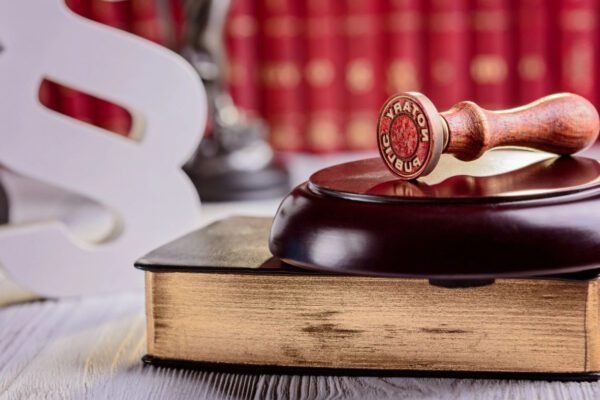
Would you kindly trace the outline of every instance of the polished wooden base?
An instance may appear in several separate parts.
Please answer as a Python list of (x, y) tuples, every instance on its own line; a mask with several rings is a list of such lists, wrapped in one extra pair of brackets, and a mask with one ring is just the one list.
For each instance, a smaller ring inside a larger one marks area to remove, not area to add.
[[(477, 279), (547, 275), (596, 269), (600, 264), (600, 164), (595, 160), (580, 157), (560, 158), (515, 151), (490, 156), (474, 169), (480, 175), (469, 174), (468, 165), (455, 160), (440, 160), (441, 173), (429, 175), (426, 180), (407, 182), (394, 178), (380, 159), (363, 160), (331, 167), (316, 173), (305, 183), (294, 189), (282, 203), (274, 220), (270, 237), (270, 251), (276, 256), (295, 266), (324, 271), (367, 275), (413, 277), (437, 279)], [(521, 163), (516, 169), (498, 160), (516, 160)]]

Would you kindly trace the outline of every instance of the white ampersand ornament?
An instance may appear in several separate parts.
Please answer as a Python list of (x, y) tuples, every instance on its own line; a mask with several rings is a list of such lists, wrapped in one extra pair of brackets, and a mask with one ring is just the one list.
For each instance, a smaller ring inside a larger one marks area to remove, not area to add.
[[(114, 216), (114, 226), (110, 234), (98, 242), (90, 243), (77, 236), (58, 220), (41, 221), (32, 224), (8, 225), (0, 227), (0, 262), (11, 279), (39, 295), (55, 297), (102, 293), (143, 287), (143, 275), (132, 268), (134, 260), (153, 248), (198, 226), (199, 222), (199, 202), (196, 191), (181, 168), (198, 144), (204, 127), (207, 109), (205, 93), (200, 80), (192, 67), (176, 54), (151, 42), (83, 18), (71, 12), (61, 0), (0, 0), (0, 163), (11, 171), (82, 196), (101, 204)], [(38, 99), (39, 85), (45, 77), (124, 106), (134, 116), (135, 140), (119, 136), (52, 111), (42, 106)]]

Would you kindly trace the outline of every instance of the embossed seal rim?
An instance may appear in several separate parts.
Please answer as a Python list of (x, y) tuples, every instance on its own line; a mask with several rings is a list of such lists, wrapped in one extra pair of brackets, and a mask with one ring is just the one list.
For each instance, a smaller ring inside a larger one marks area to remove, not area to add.
[[(438, 162), (442, 153), (445, 141), (444, 136), (444, 123), (436, 108), (430, 100), (423, 94), (416, 92), (404, 92), (392, 96), (388, 98), (381, 108), (378, 116), (376, 132), (378, 149), (379, 153), (387, 168), (395, 175), (405, 180), (411, 180), (428, 174), (434, 169)], [(382, 149), (380, 138), (381, 121), (385, 112), (390, 104), (402, 98), (407, 98), (414, 102), (420, 107), (422, 112), (426, 119), (430, 129), (430, 139), (431, 143), (426, 157), (421, 167), (411, 174), (401, 174), (394, 168), (389, 163)]]

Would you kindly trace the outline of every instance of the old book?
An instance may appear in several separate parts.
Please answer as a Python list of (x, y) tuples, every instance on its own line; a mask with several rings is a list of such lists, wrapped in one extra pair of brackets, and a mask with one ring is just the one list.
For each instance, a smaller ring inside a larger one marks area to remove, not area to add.
[(347, 2), (346, 7), (345, 25), (346, 55), (345, 77), (346, 91), (346, 145), (349, 150), (368, 150), (377, 148), (376, 136), (372, 133), (376, 126), (377, 115), (380, 107), (385, 100), (385, 94), (383, 74), (385, 53), (388, 52), (384, 39), (383, 3), (379, 1), (363, 0)]
[(183, 2), (182, 0), (167, 0), (166, 20), (170, 25), (171, 33), (172, 37), (168, 47), (177, 50), (183, 48), (185, 44), (186, 29), (185, 18), (185, 12)]
[(560, 90), (580, 94), (597, 105), (597, 81), (598, 61), (595, 49), (597, 45), (597, 2), (593, 0), (563, 0), (559, 2), (557, 24), (559, 28), (560, 68)]
[(515, 99), (511, 98), (512, 91), (510, 86), (512, 82), (511, 59), (512, 48), (511, 41), (511, 22), (509, 13), (510, 7), (508, 0), (475, 0), (472, 5), (472, 27), (474, 34), (474, 45), (469, 68), (474, 87), (474, 100), (484, 108), (493, 109), (499, 109), (513, 104)]
[(259, 71), (261, 90), (262, 113), (269, 126), (269, 135), (271, 143), (276, 150), (291, 151), (300, 151), (305, 149), (304, 137), (305, 121), (305, 101), (304, 86), (302, 82), (302, 67), (304, 56), (304, 50), (301, 42), (303, 27), (303, 18), (304, 10), (303, 3), (291, 0), (275, 1), (263, 0), (258, 2), (259, 34), (259, 56), (261, 60)]
[[(93, 124), (95, 119), (94, 112), (94, 98), (90, 95), (60, 84), (55, 83), (58, 105), (60, 112), (75, 119), (88, 123)], [(66, 5), (75, 13), (86, 18), (90, 18), (90, 3), (85, 0), (67, 0)]]
[(471, 48), (469, 33), (469, 2), (465, 0), (438, 0), (429, 3), (427, 19), (428, 58), (426, 65), (428, 76), (426, 91), (438, 109), (447, 109), (457, 102), (467, 99), (471, 97), (471, 86), (468, 73), (469, 69), (468, 65)]
[(129, 0), (130, 12), (130, 28), (131, 32), (146, 39), (150, 40), (158, 44), (165, 45), (167, 41), (164, 26), (159, 14), (158, 3), (154, 0)]
[(384, 16), (385, 40), (392, 45), (386, 46), (385, 57), (385, 88), (387, 97), (399, 92), (414, 91), (423, 91), (425, 46), (424, 39), (424, 2), (417, 0), (400, 0), (387, 2)]
[(189, 234), (152, 252), (135, 264), (146, 273), (146, 286), (148, 362), (176, 365), (209, 365), (213, 368), (242, 368), (254, 371), (316, 368), (326, 372), (396, 374), (400, 371), (423, 371), (429, 374), (442, 371), (491, 373), (500, 376), (509, 373), (525, 373), (543, 377), (584, 378), (600, 369), (600, 282), (593, 275), (530, 279), (501, 279), (485, 282), (430, 282), (426, 279), (407, 279), (325, 274), (292, 268), (271, 257), (267, 247), (270, 223), (268, 218), (232, 217)]
[(552, 11), (545, 7), (546, 0), (522, 0), (518, 4), (516, 23), (517, 51), (516, 69), (518, 98), (518, 104), (526, 104), (548, 94), (555, 89), (553, 82), (553, 63), (550, 58), (551, 54), (549, 46), (552, 25), (549, 20)]
[(336, 0), (306, 1), (306, 13), (304, 37), (304, 41), (306, 48), (306, 57), (304, 69), (304, 77), (307, 106), (307, 123), (305, 135), (306, 149), (312, 152), (321, 153), (333, 152), (343, 149), (345, 143), (344, 124), (345, 119), (344, 108), (346, 98), (344, 80), (345, 55), (342, 18), (344, 9), (342, 2)]
[[(132, 125), (132, 115), (123, 107), (104, 99), (94, 98), (95, 118), (94, 124), (114, 133), (127, 137), (130, 133)], [(91, 0), (91, 18), (100, 23), (119, 29), (126, 31), (131, 31), (131, 13), (129, 8), (130, 2), (118, 1)]]
[(254, 115), (258, 114), (259, 109), (258, 76), (258, 27), (256, 2), (252, 0), (237, 0), (232, 3), (225, 29), (225, 37), (228, 59), (228, 85), (232, 98), (236, 105), (248, 113)]
[(47, 79), (44, 79), (41, 83), (39, 88), (38, 95), (41, 104), (50, 109), (54, 111), (59, 111), (60, 107), (60, 97), (59, 88), (58, 84), (54, 82)]

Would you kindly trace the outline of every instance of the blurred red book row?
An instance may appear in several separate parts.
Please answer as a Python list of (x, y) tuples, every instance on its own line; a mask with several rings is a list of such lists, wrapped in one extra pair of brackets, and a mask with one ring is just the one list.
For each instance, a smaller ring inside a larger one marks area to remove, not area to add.
[[(229, 54), (229, 86), (235, 102), (250, 114), (265, 119), (268, 123), (271, 143), (279, 150), (327, 153), (342, 150), (376, 149), (374, 132), (378, 110), (387, 96), (400, 91), (423, 91), (441, 111), (462, 100), (472, 100), (487, 108), (497, 109), (525, 103), (552, 92), (567, 91), (579, 93), (598, 105), (600, 84), (596, 46), (600, 33), (597, 27), (600, 0), (427, 0), (310, 0), (305, 2), (290, 0), (234, 0), (225, 31), (226, 43)], [(74, 11), (103, 23), (130, 31), (177, 50), (181, 48), (185, 32), (182, 0), (68, 0), (69, 5)], [(78, 93), (62, 88), (55, 104), (65, 113), (121, 133), (128, 133), (125, 110), (97, 99), (85, 100)], [(85, 102), (101, 102), (90, 107)]]

